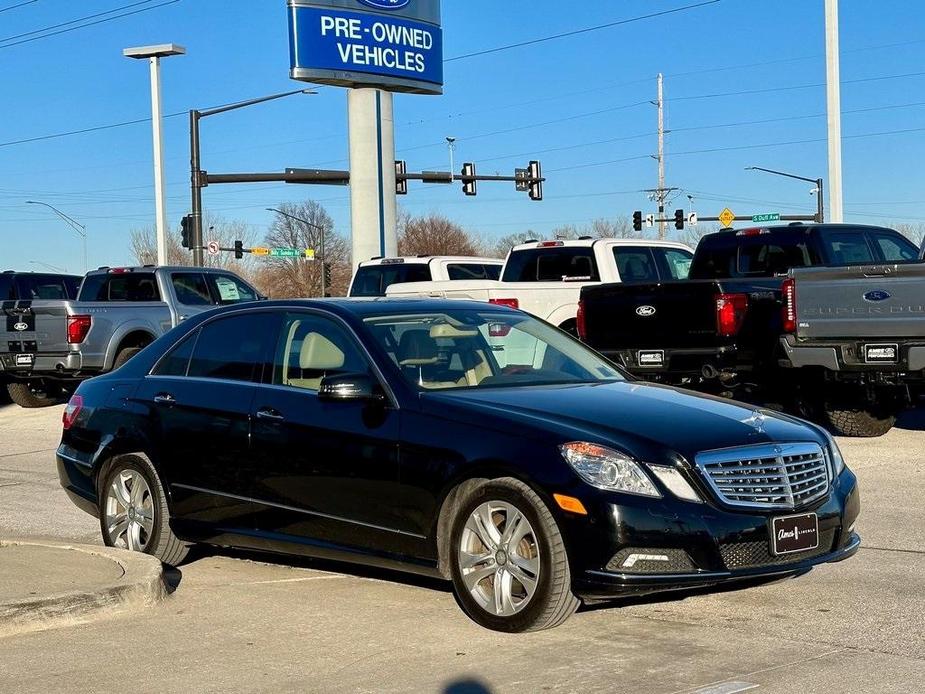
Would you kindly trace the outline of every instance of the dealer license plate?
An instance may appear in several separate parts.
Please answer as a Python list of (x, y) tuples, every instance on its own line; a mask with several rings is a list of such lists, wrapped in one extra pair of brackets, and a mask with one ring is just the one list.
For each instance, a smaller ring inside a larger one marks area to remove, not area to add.
[(16, 354), (15, 357), (15, 365), (19, 367), (30, 367), (34, 365), (34, 354)]
[(864, 351), (865, 361), (868, 363), (888, 363), (893, 364), (898, 363), (899, 350), (897, 344), (865, 344)]
[(819, 545), (818, 517), (814, 512), (790, 516), (773, 518), (771, 522), (772, 537), (771, 542), (772, 554), (779, 555), (816, 549)]
[(642, 367), (649, 366), (653, 367), (658, 366), (664, 366), (664, 351), (658, 350), (647, 350), (637, 352), (637, 364)]

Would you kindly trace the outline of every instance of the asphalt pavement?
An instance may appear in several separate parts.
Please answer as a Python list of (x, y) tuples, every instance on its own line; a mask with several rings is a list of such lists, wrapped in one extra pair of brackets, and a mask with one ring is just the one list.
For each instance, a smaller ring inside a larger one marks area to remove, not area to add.
[[(14, 692), (37, 692), (63, 688), (94, 692), (125, 688), (137, 692), (191, 691), (434, 692), (637, 692), (727, 694), (735, 692), (922, 692), (925, 675), (925, 483), (921, 454), (925, 444), (925, 412), (907, 415), (898, 428), (878, 440), (841, 440), (848, 464), (859, 474), (863, 512), (857, 526), (865, 544), (855, 558), (819, 568), (800, 578), (745, 589), (656, 598), (582, 610), (558, 629), (527, 635), (504, 635), (480, 629), (464, 616), (444, 583), (329, 563), (228, 552), (204, 552), (171, 575), (172, 595), (143, 611), (102, 618), (86, 624), (0, 638), (0, 682), (15, 682)], [(62, 408), (28, 411), (0, 406), (0, 537), (27, 535), (99, 543), (97, 521), (74, 508), (59, 489), (53, 459)]]

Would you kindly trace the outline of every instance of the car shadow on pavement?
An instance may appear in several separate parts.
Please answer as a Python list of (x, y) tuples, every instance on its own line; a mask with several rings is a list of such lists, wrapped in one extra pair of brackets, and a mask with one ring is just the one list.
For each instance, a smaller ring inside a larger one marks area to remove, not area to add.
[(453, 681), (446, 685), (443, 690), (443, 694), (491, 694), (492, 690), (486, 685), (478, 680), (468, 679)]
[(378, 580), (447, 593), (452, 592), (452, 584), (448, 581), (394, 570), (316, 558), (237, 549), (199, 546), (195, 548), (195, 556), (191, 555), (190, 560), (195, 560), (210, 557), (219, 556), (280, 566), (282, 567), (308, 569), (368, 579)]
[(895, 427), (899, 429), (913, 431), (925, 431), (925, 407), (919, 407), (901, 413), (897, 420)]

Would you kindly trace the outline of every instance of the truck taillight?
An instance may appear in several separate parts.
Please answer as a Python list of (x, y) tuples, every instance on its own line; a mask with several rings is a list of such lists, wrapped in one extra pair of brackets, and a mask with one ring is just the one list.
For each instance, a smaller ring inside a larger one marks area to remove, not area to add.
[(719, 335), (723, 337), (731, 337), (737, 335), (742, 325), (748, 305), (748, 297), (744, 294), (728, 294), (724, 293), (715, 296), (717, 328)]
[(576, 328), (579, 338), (584, 341), (587, 335), (585, 308), (583, 300), (579, 301), (576, 319)]
[(794, 333), (796, 330), (796, 311), (795, 280), (792, 278), (787, 278), (782, 285), (782, 315), (783, 331), (787, 333)]
[(90, 315), (74, 315), (67, 318), (67, 342), (73, 344), (79, 344), (83, 342), (87, 335), (90, 329), (92, 320)]
[(490, 299), (488, 303), (496, 305), (504, 306), (515, 309), (519, 309), (519, 300), (515, 298), (498, 298), (494, 299)]
[(83, 400), (82, 395), (74, 394), (70, 399), (62, 415), (62, 420), (63, 428), (66, 430), (70, 429), (76, 420), (83, 407)]

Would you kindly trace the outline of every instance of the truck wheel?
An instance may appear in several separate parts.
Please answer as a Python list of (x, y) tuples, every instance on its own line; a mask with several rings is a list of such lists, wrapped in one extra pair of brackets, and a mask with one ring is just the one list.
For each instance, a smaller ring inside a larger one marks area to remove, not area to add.
[(21, 407), (26, 408), (39, 408), (51, 406), (59, 403), (60, 399), (54, 392), (50, 392), (41, 382), (15, 382), (7, 384), (7, 391), (12, 401)]
[(136, 347), (122, 349), (117, 355), (114, 361), (112, 370), (115, 371), (143, 350), (142, 348)]
[(577, 338), (579, 337), (577, 325), (577, 321), (574, 319), (570, 319), (559, 325), (559, 329)]
[(830, 430), (836, 435), (852, 437), (878, 437), (884, 435), (894, 426), (896, 418), (895, 414), (858, 407), (854, 408), (842, 408), (826, 403), (823, 408), (825, 422)]

